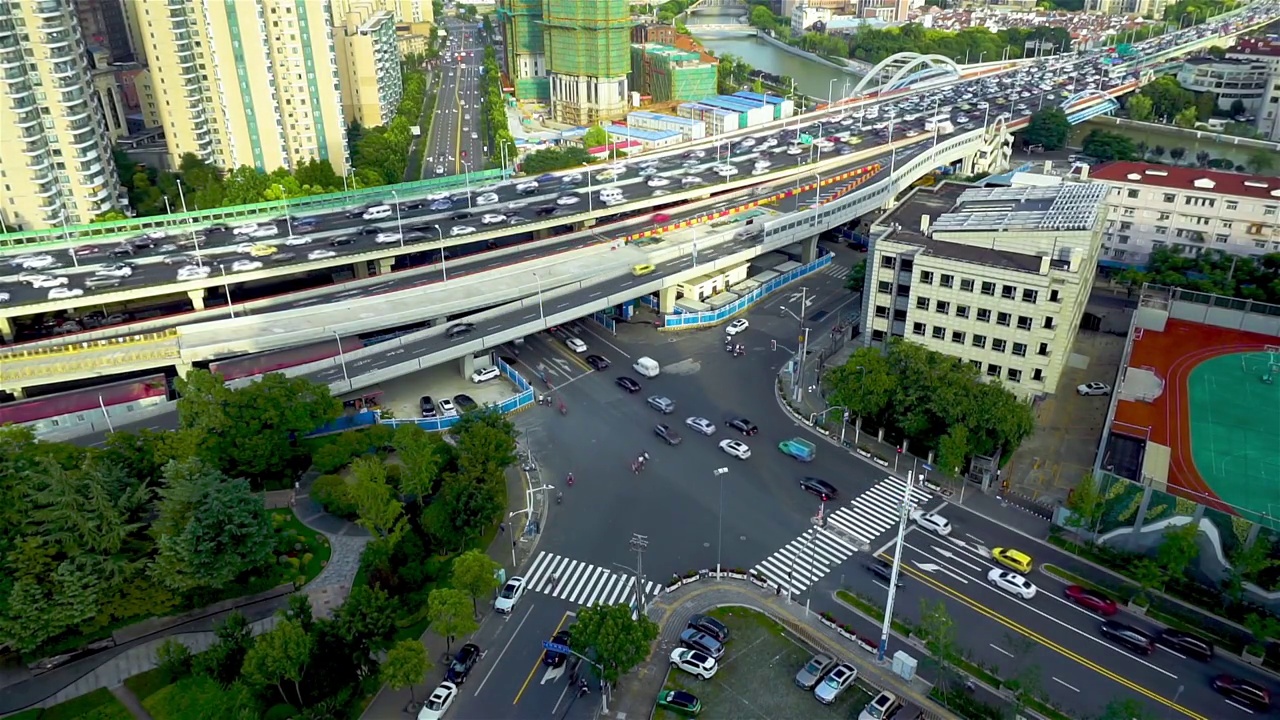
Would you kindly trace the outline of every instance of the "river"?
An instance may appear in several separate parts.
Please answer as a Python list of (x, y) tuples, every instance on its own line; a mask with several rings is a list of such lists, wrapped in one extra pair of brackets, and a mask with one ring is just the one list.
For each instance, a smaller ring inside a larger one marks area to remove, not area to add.
[[(698, 24), (724, 25), (735, 24), (740, 13), (715, 13), (703, 11), (694, 13), (688, 24), (689, 29), (696, 39), (710, 51), (718, 55), (731, 54), (742, 59), (754, 68), (778, 75), (784, 75), (795, 79), (797, 91), (816, 98), (826, 98), (830, 89), (834, 88), (834, 93), (838, 98), (847, 79), (850, 90), (860, 77), (852, 72), (846, 73), (826, 65), (788, 52), (776, 46), (747, 34), (735, 34), (725, 31), (699, 32)], [(840, 80), (833, 87), (829, 81), (833, 79)]]
[(1252, 147), (1220, 142), (1207, 138), (1197, 138), (1190, 134), (1173, 131), (1162, 131), (1151, 128), (1137, 128), (1115, 125), (1104, 121), (1090, 120), (1074, 127), (1067, 143), (1073, 147), (1079, 147), (1087, 133), (1094, 129), (1100, 129), (1127, 137), (1136, 142), (1146, 142), (1150, 149), (1161, 145), (1167, 152), (1159, 161), (1171, 164), (1167, 151), (1177, 147), (1184, 148), (1186, 152), (1180, 164), (1184, 166), (1195, 166), (1197, 153), (1201, 151), (1208, 152), (1211, 158), (1227, 158), (1237, 165), (1246, 165), (1251, 154), (1257, 151)]

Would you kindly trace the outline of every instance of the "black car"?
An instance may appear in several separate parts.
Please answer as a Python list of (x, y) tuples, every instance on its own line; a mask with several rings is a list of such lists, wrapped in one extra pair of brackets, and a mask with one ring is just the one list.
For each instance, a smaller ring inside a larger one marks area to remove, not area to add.
[[(564, 653), (548, 649), (544, 653), (542, 661), (544, 665), (552, 667), (559, 667), (565, 664), (568, 656)], [(552, 643), (571, 647), (571, 633), (569, 629), (562, 629), (556, 633), (551, 639)]]
[(453, 213), (450, 217), (451, 220), (458, 221), (466, 220), (470, 219), (474, 217), (472, 213), (468, 211), (458, 211), (460, 212)]
[(368, 208), (367, 206), (360, 206), (349, 210), (345, 213), (345, 217), (350, 218), (348, 219), (362, 218)]
[(153, 238), (144, 235), (133, 238), (129, 242), (134, 248), (141, 249), (148, 249), (154, 247), (155, 243)]
[(280, 263), (292, 261), (297, 258), (297, 254), (293, 252), (280, 252), (270, 256), (269, 260), (274, 263)]
[(162, 263), (166, 265), (184, 265), (191, 264), (196, 262), (196, 258), (192, 256), (180, 254), (166, 256), (162, 259)]
[(132, 256), (134, 253), (134, 248), (130, 245), (126, 244), (122, 244), (112, 249), (107, 253), (113, 257), (117, 257)]
[(355, 244), (356, 238), (349, 236), (340, 236), (330, 241), (330, 245), (335, 247)]
[(474, 330), (476, 324), (468, 322), (462, 322), (449, 326), (446, 333), (449, 338), (456, 338), (468, 334)]
[[(882, 559), (876, 558), (867, 563), (866, 567), (867, 571), (884, 581), (887, 585), (891, 581), (892, 575), (892, 566)], [(903, 587), (903, 582), (900, 574), (896, 587)]]
[(724, 645), (707, 633), (698, 629), (689, 628), (683, 631), (678, 639), (681, 646), (700, 651), (717, 660), (724, 655)]
[(377, 226), (367, 225), (359, 227), (358, 234), (363, 235), (375, 235), (383, 231), (383, 229)]
[(655, 434), (661, 438), (669, 445), (674, 446), (680, 444), (682, 440), (681, 436), (668, 425), (664, 424), (657, 424), (654, 428)]
[(463, 394), (455, 395), (453, 399), (455, 406), (459, 412), (463, 412), (475, 409), (477, 407), (477, 403), (469, 395)]
[(229, 228), (227, 224), (219, 222), (215, 222), (205, 227), (205, 231), (210, 233), (215, 232), (222, 232), (228, 230)]
[(727, 642), (730, 636), (730, 631), (723, 623), (712, 617), (700, 614), (695, 614), (689, 620), (687, 624), (687, 628), (697, 630), (709, 635), (722, 644)]
[(838, 498), (838, 490), (828, 482), (819, 478), (805, 476), (800, 481), (800, 487), (806, 491), (818, 496), (822, 501), (830, 501)]
[(535, 209), (535, 215), (540, 216), (549, 216), (557, 214), (560, 210), (560, 206), (550, 205), (543, 205), (545, 206), (540, 206)]
[(1202, 661), (1208, 661), (1214, 657), (1214, 646), (1210, 642), (1192, 634), (1173, 629), (1165, 629), (1159, 633), (1156, 639), (1158, 644), (1174, 652)]
[(635, 380), (631, 378), (623, 376), (616, 379), (616, 384), (625, 390), (629, 393), (635, 393), (641, 391), (641, 385)]
[(419, 210), (425, 208), (426, 204), (425, 200), (419, 199), (415, 199), (413, 200), (407, 200), (399, 203), (399, 207), (402, 212), (408, 210)]
[(1214, 676), (1210, 683), (1215, 691), (1234, 702), (1256, 710), (1266, 712), (1270, 707), (1270, 693), (1266, 688), (1254, 682), (1226, 674)]
[(594, 354), (586, 356), (585, 360), (589, 366), (598, 371), (604, 370), (610, 366), (610, 363), (608, 359), (599, 355)]
[(436, 410), (434, 402), (430, 396), (422, 396), (420, 399), (420, 409), (422, 417), (425, 418), (434, 417), (436, 413)]
[(1100, 631), (1103, 636), (1135, 652), (1145, 655), (1151, 654), (1154, 650), (1155, 644), (1153, 639), (1149, 634), (1130, 625), (1115, 621), (1109, 620), (1103, 622), (1100, 627)]
[(478, 646), (472, 643), (468, 643), (461, 647), (454, 657), (446, 672), (446, 680), (456, 684), (464, 683), (469, 674), (480, 658), (481, 650)]
[(737, 417), (726, 421), (726, 426), (734, 429), (746, 436), (752, 436), (758, 433), (758, 427), (746, 418)]

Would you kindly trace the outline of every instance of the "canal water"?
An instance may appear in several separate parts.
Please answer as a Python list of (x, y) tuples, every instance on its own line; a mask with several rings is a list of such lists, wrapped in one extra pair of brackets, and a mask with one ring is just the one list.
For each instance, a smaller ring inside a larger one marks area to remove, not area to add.
[[(816, 98), (827, 98), (829, 89), (834, 88), (834, 95), (839, 96), (847, 80), (850, 90), (860, 77), (852, 72), (846, 73), (829, 66), (786, 51), (774, 45), (746, 33), (736, 34), (726, 31), (711, 31), (699, 32), (698, 24), (728, 25), (736, 24), (739, 13), (724, 13), (696, 12), (689, 22), (688, 27), (695, 38), (710, 51), (717, 55), (732, 54), (757, 69), (777, 75), (784, 75), (795, 79), (797, 91)], [(833, 87), (829, 81), (833, 79), (839, 80)]]
[(1172, 163), (1167, 151), (1180, 147), (1187, 151), (1179, 164), (1185, 166), (1195, 166), (1197, 153), (1204, 150), (1212, 158), (1227, 158), (1237, 165), (1246, 165), (1250, 155), (1255, 151), (1252, 147), (1217, 141), (1207, 138), (1197, 138), (1191, 135), (1170, 131), (1162, 131), (1151, 128), (1136, 128), (1117, 125), (1104, 121), (1091, 120), (1080, 124), (1073, 128), (1068, 144), (1073, 147), (1079, 147), (1086, 135), (1093, 129), (1100, 129), (1127, 137), (1136, 142), (1146, 142), (1149, 149), (1161, 145), (1165, 150), (1165, 155), (1158, 160), (1165, 163)]

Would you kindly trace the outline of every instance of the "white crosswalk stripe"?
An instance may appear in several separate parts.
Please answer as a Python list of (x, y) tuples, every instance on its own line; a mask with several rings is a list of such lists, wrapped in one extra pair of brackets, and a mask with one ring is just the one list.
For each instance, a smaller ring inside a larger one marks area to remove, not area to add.
[[(834, 568), (856, 553), (857, 549), (838, 534), (814, 526), (753, 568), (755, 572), (792, 594), (799, 593), (820, 580)], [(827, 513), (827, 522), (844, 533), (870, 546), (898, 522), (898, 508), (903, 498), (905, 482), (894, 478), (888, 478), (875, 485), (846, 505)], [(932, 495), (917, 485), (911, 492), (912, 502), (918, 506), (925, 504)]]
[[(635, 576), (546, 552), (540, 552), (525, 575), (527, 586), (530, 590), (583, 606), (602, 604), (632, 603), (635, 599)], [(643, 589), (646, 594), (657, 595), (663, 590), (661, 585), (647, 580)]]

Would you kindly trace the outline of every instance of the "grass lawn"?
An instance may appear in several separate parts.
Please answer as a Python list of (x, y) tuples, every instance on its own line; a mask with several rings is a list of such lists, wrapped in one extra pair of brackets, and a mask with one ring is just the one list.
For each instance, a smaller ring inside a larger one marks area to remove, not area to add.
[(124, 685), (141, 701), (145, 700), (168, 685), (167, 678), (164, 672), (159, 667), (125, 679)]
[[(276, 509), (271, 512), (272, 521), (277, 533), (287, 536), (277, 540), (277, 554), (287, 554), (297, 561), (297, 570), (292, 569), (292, 564), (281, 566), (283, 582), (301, 577), (300, 585), (310, 581), (318, 575), (330, 559), (331, 549), (328, 539), (318, 532), (305, 526), (297, 517), (291, 509)], [(280, 553), (282, 548), (288, 548), (287, 553)]]
[(155, 720), (223, 720), (242, 716), (243, 711), (254, 711), (255, 705), (245, 691), (225, 690), (211, 679), (203, 676), (191, 676), (160, 689), (141, 702)]
[(35, 708), (10, 716), (8, 720), (134, 720), (132, 715), (107, 689), (99, 689), (90, 693), (64, 702), (46, 709)]
[[(684, 690), (700, 698), (703, 705), (702, 718), (744, 720), (748, 719), (803, 718), (811, 720), (834, 720), (855, 717), (872, 696), (871, 692), (859, 684), (845, 690), (832, 706), (823, 706), (810, 693), (795, 686), (793, 676), (813, 654), (812, 650), (797, 643), (780, 625), (761, 613), (742, 608), (720, 608), (709, 613), (729, 627), (732, 635), (716, 676), (705, 681), (680, 671), (669, 672), (664, 690)], [(659, 708), (653, 717), (657, 720), (676, 720), (679, 716)]]

